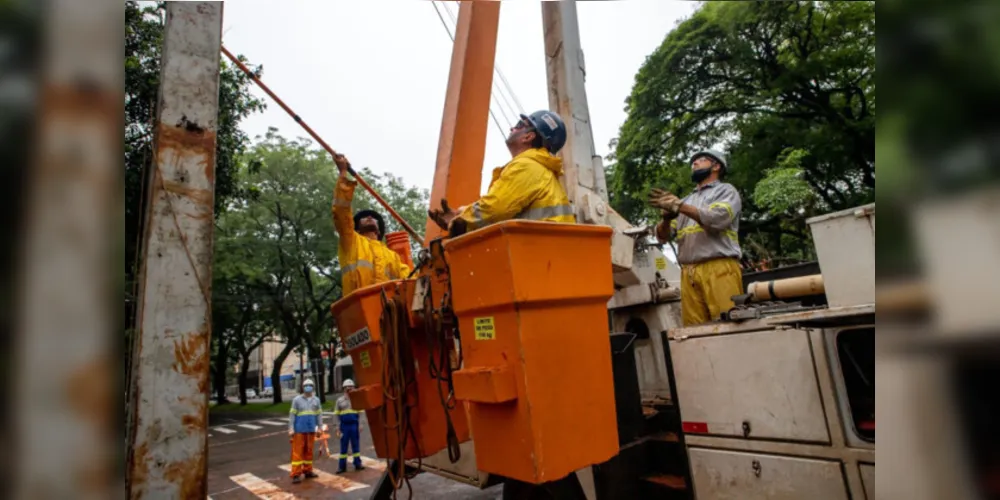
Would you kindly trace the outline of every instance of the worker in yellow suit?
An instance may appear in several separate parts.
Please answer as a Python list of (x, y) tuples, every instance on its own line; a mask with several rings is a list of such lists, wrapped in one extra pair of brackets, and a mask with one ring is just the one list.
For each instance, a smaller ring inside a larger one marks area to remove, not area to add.
[(349, 170), (350, 162), (342, 155), (337, 155), (334, 160), (339, 170), (339, 177), (335, 191), (332, 212), (335, 228), (339, 235), (338, 259), (341, 267), (343, 295), (347, 295), (356, 289), (387, 281), (406, 278), (411, 270), (397, 253), (390, 249), (383, 242), (386, 230), (385, 222), (381, 214), (372, 210), (362, 210), (352, 216), (351, 208), (357, 181), (351, 178)]
[(682, 199), (667, 191), (654, 188), (649, 195), (649, 205), (662, 211), (663, 219), (656, 227), (656, 237), (662, 243), (675, 239), (678, 243), (677, 256), (682, 269), (681, 295), (683, 324), (687, 327), (719, 319), (722, 313), (734, 307), (732, 297), (742, 293), (742, 272), (739, 260), (742, 254), (738, 236), (739, 219), (741, 212), (741, 199), (735, 187), (721, 181), (729, 168), (725, 154), (715, 150), (702, 150), (691, 157), (692, 179), (697, 186), (693, 193)]
[(559, 179), (563, 174), (562, 160), (556, 156), (567, 141), (567, 131), (561, 116), (551, 111), (543, 110), (527, 115), (520, 115), (520, 121), (512, 128), (506, 142), (512, 160), (504, 166), (494, 170), (487, 194), (474, 203), (453, 211), (443, 202), (442, 208), (429, 211), (430, 218), (453, 236), (505, 220), (516, 219), (570, 223), (576, 223), (575, 212)]

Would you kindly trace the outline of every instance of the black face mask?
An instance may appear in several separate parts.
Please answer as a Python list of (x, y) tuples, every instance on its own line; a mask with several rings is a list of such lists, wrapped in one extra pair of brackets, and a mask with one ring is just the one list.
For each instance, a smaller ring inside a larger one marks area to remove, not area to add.
[(692, 181), (696, 184), (699, 184), (711, 175), (712, 167), (707, 167), (709, 168), (705, 168), (692, 171), (691, 176)]

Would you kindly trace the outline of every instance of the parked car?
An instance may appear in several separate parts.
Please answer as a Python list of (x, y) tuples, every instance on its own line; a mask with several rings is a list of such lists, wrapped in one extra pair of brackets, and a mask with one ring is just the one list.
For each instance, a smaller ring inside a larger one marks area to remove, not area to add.
[(245, 392), (246, 394), (246, 398), (249, 399), (253, 399), (257, 397), (257, 395), (256, 391), (252, 388), (248, 388)]
[(273, 397), (274, 391), (273, 392), (273, 387), (264, 387), (259, 394), (259, 397), (264, 398), (268, 398)]

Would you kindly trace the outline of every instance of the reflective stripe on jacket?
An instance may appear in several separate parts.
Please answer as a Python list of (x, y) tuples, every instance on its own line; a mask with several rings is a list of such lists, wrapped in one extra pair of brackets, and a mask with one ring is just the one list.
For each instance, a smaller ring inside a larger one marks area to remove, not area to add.
[(358, 425), (361, 411), (352, 409), (349, 397), (346, 394), (339, 397), (336, 402), (335, 405), (334, 415), (338, 417), (341, 427), (345, 426)]
[(563, 172), (561, 159), (551, 154), (544, 148), (534, 148), (515, 156), (507, 165), (494, 170), (488, 193), (477, 201), (463, 208), (459, 216), (467, 222), (469, 231), (511, 219), (520, 219), (570, 223), (576, 223), (575, 212), (559, 179)]
[(730, 258), (739, 259), (742, 254), (738, 236), (740, 215), (742, 210), (741, 199), (735, 187), (730, 184), (716, 181), (699, 188), (683, 199), (684, 203), (698, 209), (701, 224), (682, 213), (665, 228), (662, 220), (656, 228), (657, 236), (660, 240), (676, 239), (678, 246), (678, 259), (680, 264), (694, 264), (720, 258)]
[(317, 427), (320, 427), (322, 423), (322, 407), (319, 399), (315, 396), (309, 397), (300, 394), (295, 397), (291, 404), (289, 419), (289, 427), (296, 433), (314, 433)]
[(365, 237), (355, 231), (351, 207), (357, 181), (348, 179), (345, 175), (341, 175), (336, 186), (332, 210), (335, 227), (339, 235), (338, 256), (341, 268), (343, 295), (347, 295), (356, 289), (391, 280), (407, 278), (411, 269), (403, 261), (398, 254), (390, 249), (382, 242)]

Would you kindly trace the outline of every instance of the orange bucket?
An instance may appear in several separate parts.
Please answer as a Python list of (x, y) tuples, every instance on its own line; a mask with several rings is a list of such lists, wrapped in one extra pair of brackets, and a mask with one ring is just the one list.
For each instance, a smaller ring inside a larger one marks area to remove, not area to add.
[(398, 254), (399, 254), (405, 264), (406, 264), (412, 269), (413, 265), (411, 253), (410, 239), (408, 233), (404, 231), (397, 231), (399, 232), (388, 233), (385, 237), (386, 246)]
[(452, 304), (459, 322), (464, 358), (463, 368), (454, 374), (456, 399), (467, 401), (479, 470), (535, 484), (557, 480), (581, 468), (604, 462), (616, 455), (619, 449), (607, 309), (607, 303), (613, 294), (610, 227), (525, 221), (506, 221), (445, 242), (451, 276)]
[[(358, 289), (332, 305), (331, 309), (343, 347), (351, 355), (357, 388), (349, 394), (353, 409), (366, 411), (376, 455), (380, 458), (398, 459), (400, 436), (399, 417), (391, 406), (385, 408), (384, 368), (387, 361), (385, 348), (386, 344), (380, 323), (383, 307), (382, 296), (383, 290), (389, 299), (399, 297), (407, 307), (412, 301), (415, 280), (397, 280)], [(439, 381), (432, 379), (426, 368), (429, 355), (425, 340), (426, 336), (422, 323), (417, 330), (411, 327), (411, 318), (402, 318), (406, 327), (406, 336), (399, 340), (407, 343), (414, 359), (403, 364), (407, 377), (416, 383), (408, 384), (403, 399), (417, 407), (409, 413), (413, 435), (405, 437), (404, 459), (425, 458), (447, 447), (445, 412), (437, 392)], [(468, 426), (464, 411), (459, 406), (449, 413), (460, 442), (468, 440)], [(412, 366), (424, 366), (415, 370)]]

